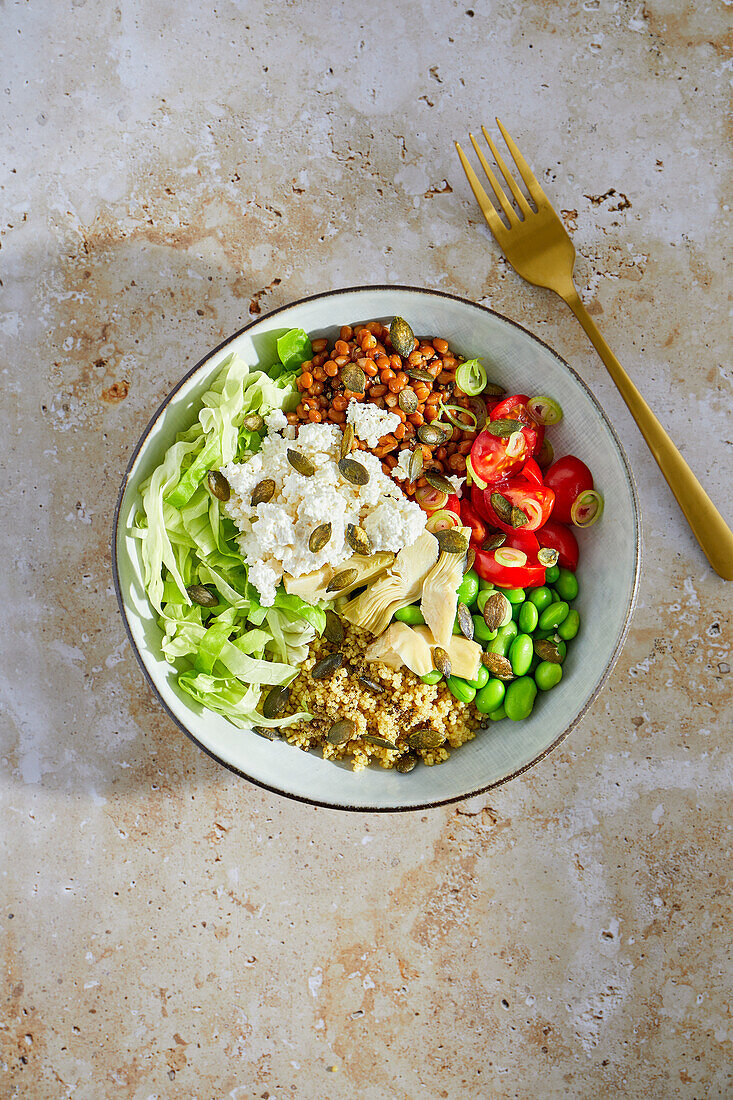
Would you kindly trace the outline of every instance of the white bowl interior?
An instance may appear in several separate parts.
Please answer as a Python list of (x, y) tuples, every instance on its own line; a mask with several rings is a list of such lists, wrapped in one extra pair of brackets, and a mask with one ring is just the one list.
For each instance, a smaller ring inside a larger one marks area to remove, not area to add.
[[(472, 303), (439, 294), (404, 288), (360, 288), (322, 295), (278, 311), (262, 319), (218, 349), (193, 371), (162, 407), (138, 447), (121, 497), (116, 534), (116, 570), (123, 613), (143, 667), (171, 715), (214, 757), (268, 788), (321, 804), (356, 809), (410, 809), (464, 797), (509, 778), (545, 754), (577, 720), (609, 672), (621, 646), (635, 598), (639, 564), (638, 505), (631, 475), (617, 438), (589, 391), (552, 351), (513, 323)], [(199, 399), (222, 360), (234, 350), (253, 366), (275, 362), (275, 339), (294, 326), (315, 334), (332, 335), (341, 325), (404, 315), (418, 335), (444, 336), (456, 352), (481, 358), (491, 377), (511, 392), (546, 393), (560, 402), (565, 416), (549, 433), (557, 456), (572, 452), (589, 465), (606, 502), (602, 522), (578, 535), (581, 551), (578, 606), (582, 624), (578, 639), (570, 645), (561, 684), (547, 694), (540, 693), (532, 715), (527, 721), (492, 723), (439, 767), (419, 767), (407, 776), (377, 767), (356, 773), (281, 742), (270, 742), (200, 707), (177, 687), (175, 669), (160, 657), (160, 633), (142, 585), (138, 541), (129, 534), (140, 483), (150, 474), (177, 433), (191, 424)]]

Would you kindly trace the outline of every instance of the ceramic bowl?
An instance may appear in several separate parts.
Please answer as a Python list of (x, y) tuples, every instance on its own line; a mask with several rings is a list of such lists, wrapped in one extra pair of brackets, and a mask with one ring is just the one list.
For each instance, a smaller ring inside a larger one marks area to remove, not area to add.
[[(142, 669), (170, 718), (201, 748), (232, 771), (273, 792), (330, 808), (383, 811), (422, 809), (471, 796), (512, 779), (542, 759), (568, 735), (597, 696), (620, 653), (635, 602), (640, 562), (639, 508), (632, 474), (616, 433), (585, 383), (552, 349), (517, 324), (484, 307), (444, 293), (404, 287), (377, 286), (346, 289), (309, 297), (257, 320), (213, 350), (179, 382), (154, 415), (135, 448), (123, 482), (115, 516), (113, 558), (116, 589), (125, 625)], [(358, 772), (277, 741), (271, 742), (199, 706), (177, 687), (175, 670), (160, 656), (160, 633), (142, 585), (138, 542), (130, 533), (141, 482), (153, 471), (177, 433), (191, 425), (199, 400), (222, 361), (234, 350), (253, 366), (276, 361), (275, 340), (290, 328), (301, 327), (312, 335), (335, 336), (340, 326), (378, 319), (388, 322), (395, 315), (405, 316), (416, 332), (443, 336), (459, 354), (481, 357), (490, 377), (505, 386), (507, 392), (547, 393), (560, 402), (565, 416), (550, 432), (556, 455), (572, 452), (588, 464), (606, 500), (602, 522), (578, 535), (581, 550), (578, 606), (582, 622), (581, 633), (569, 649), (562, 682), (548, 694), (540, 693), (532, 715), (524, 722), (493, 722), (440, 766), (419, 766), (407, 775), (375, 767)]]

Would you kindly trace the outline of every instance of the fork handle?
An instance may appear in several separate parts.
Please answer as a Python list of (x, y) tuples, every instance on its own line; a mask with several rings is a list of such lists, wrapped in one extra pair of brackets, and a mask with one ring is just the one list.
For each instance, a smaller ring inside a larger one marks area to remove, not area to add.
[(693, 533), (716, 573), (727, 580), (733, 580), (733, 533), (663, 427), (613, 353), (580, 299), (575, 287), (571, 282), (569, 287), (557, 291), (574, 313), (597, 351), (625, 402), (683, 513)]

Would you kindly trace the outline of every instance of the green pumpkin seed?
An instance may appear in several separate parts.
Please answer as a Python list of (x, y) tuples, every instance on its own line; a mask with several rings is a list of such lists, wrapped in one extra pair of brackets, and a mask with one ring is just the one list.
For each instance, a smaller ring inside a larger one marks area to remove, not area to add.
[(346, 424), (343, 432), (340, 450), (340, 457), (344, 458), (350, 454), (353, 448), (355, 436), (354, 429), (352, 424)]
[(398, 404), (400, 409), (407, 415), (415, 413), (419, 404), (417, 396), (414, 390), (409, 387), (405, 387), (398, 395)]
[(344, 630), (343, 625), (338, 615), (331, 608), (325, 611), (326, 623), (324, 630), (324, 635), (330, 643), (338, 646), (343, 642), (344, 636)]
[(445, 735), (437, 730), (427, 727), (411, 731), (407, 739), (410, 748), (419, 750), (434, 749), (439, 747), (445, 742)]
[(431, 447), (439, 445), (445, 442), (446, 438), (445, 432), (439, 427), (433, 423), (426, 423), (421, 425), (417, 429), (417, 436), (421, 442)]
[(402, 774), (406, 774), (412, 771), (418, 762), (418, 758), (413, 753), (406, 753), (399, 758), (395, 764), (395, 770)]
[(409, 466), (409, 481), (412, 483), (416, 482), (422, 473), (424, 464), (424, 457), (421, 447), (416, 446), (411, 455)]
[(356, 553), (366, 556), (372, 555), (372, 543), (366, 531), (359, 525), (348, 523), (345, 530), (345, 540), (350, 548)]
[(487, 627), (491, 631), (497, 630), (502, 624), (504, 620), (506, 612), (506, 598), (500, 593), (495, 591), (486, 601), (484, 605), (483, 617)]
[(514, 678), (514, 675), (510, 661), (505, 657), (489, 651), (483, 653), (481, 658), (482, 662), (488, 669), (491, 674), (502, 680), (510, 680)]
[(497, 492), (492, 492), (490, 496), (490, 503), (499, 518), (502, 522), (511, 523), (512, 506), (511, 502), (501, 494)]
[(358, 677), (358, 683), (363, 687), (375, 694), (379, 694), (383, 693), (385, 689), (383, 685), (373, 680), (366, 676), (362, 675)]
[(440, 551), (445, 553), (462, 555), (466, 553), (469, 544), (467, 538), (459, 528), (450, 528), (449, 529), (438, 531), (434, 533), (438, 543)]
[(498, 396), (502, 395), (506, 392), (503, 386), (490, 382), (487, 382), (482, 392), (488, 396)]
[(365, 734), (360, 738), (367, 743), (379, 747), (391, 749), (395, 749), (395, 744), (391, 741), (381, 736), (369, 734)]
[(432, 384), (435, 380), (433, 375), (429, 371), (418, 368), (409, 368), (406, 372), (410, 378)]
[(487, 424), (485, 430), (495, 437), (507, 438), (516, 431), (520, 431), (524, 426), (521, 421), (513, 419), (498, 419)]
[(340, 379), (346, 389), (352, 392), (361, 394), (365, 392), (366, 377), (365, 373), (356, 363), (347, 363), (342, 368), (340, 374)]
[(315, 472), (315, 467), (311, 461), (299, 451), (289, 448), (287, 451), (287, 458), (291, 466), (299, 473), (304, 476), (309, 477), (313, 476)]
[(433, 651), (433, 659), (434, 667), (447, 679), (452, 674), (452, 665), (448, 654), (442, 647), (436, 646)]
[(201, 584), (193, 584), (186, 588), (187, 593), (192, 602), (203, 607), (216, 607), (219, 603), (219, 597)]
[(550, 568), (557, 563), (559, 556), (557, 549), (545, 548), (541, 548), (538, 552), (537, 556), (539, 563), (546, 567)]
[(289, 688), (284, 686), (278, 686), (272, 688), (265, 697), (262, 707), (262, 712), (264, 717), (270, 719), (279, 717), (287, 704), (289, 697)]
[(474, 548), (469, 546), (469, 548), (466, 554), (466, 560), (465, 565), (463, 571), (464, 575), (472, 568), (475, 562), (476, 552)]
[(260, 432), (265, 426), (264, 418), (258, 414), (248, 414), (243, 420), (243, 426), (247, 431), (254, 432)]
[(344, 660), (343, 653), (337, 652), (328, 655), (317, 662), (311, 671), (311, 677), (316, 680), (321, 680), (329, 677), (340, 668)]
[(231, 494), (231, 487), (225, 476), (216, 470), (209, 470), (207, 474), (207, 481), (209, 490), (212, 496), (224, 502), (229, 501)]
[(546, 639), (534, 639), (534, 651), (541, 660), (557, 664), (562, 663), (562, 658), (558, 646), (554, 643)]
[(343, 477), (352, 484), (359, 485), (365, 485), (369, 480), (369, 474), (364, 465), (356, 460), (349, 457), (344, 457), (338, 461), (338, 467)]
[(314, 529), (309, 539), (309, 548), (310, 552), (316, 554), (328, 543), (331, 538), (332, 530), (332, 524), (330, 522), (320, 525)]
[(331, 744), (336, 746), (343, 744), (352, 738), (356, 732), (356, 727), (353, 721), (346, 719), (341, 719), (333, 724), (326, 735), (326, 740)]
[(390, 339), (395, 352), (403, 358), (407, 358), (413, 350), (415, 345), (415, 339), (413, 331), (407, 322), (402, 317), (396, 316), (393, 320), (390, 326)]
[(277, 736), (276, 732), (272, 729), (260, 726), (252, 726), (252, 731), (258, 735), (270, 741), (276, 740)]
[(449, 495), (453, 495), (455, 490), (451, 482), (437, 470), (431, 469), (424, 474), (429, 485), (433, 488)]
[(503, 546), (507, 537), (505, 533), (501, 532), (497, 532), (486, 539), (482, 546), (482, 550), (486, 552), (490, 552)]
[(463, 603), (459, 603), (457, 609), (457, 614), (459, 625), (464, 636), (470, 640), (473, 640), (474, 634), (474, 623), (470, 612), (467, 606)]
[(269, 477), (259, 482), (253, 489), (250, 501), (250, 506), (253, 507), (261, 503), (269, 502), (272, 498), (275, 492), (275, 481)]
[(348, 568), (334, 575), (326, 588), (326, 592), (339, 591), (356, 581), (358, 577), (358, 570), (352, 568)]
[(519, 508), (515, 506), (511, 508), (510, 520), (512, 527), (516, 529), (525, 526), (528, 522), (528, 516)]

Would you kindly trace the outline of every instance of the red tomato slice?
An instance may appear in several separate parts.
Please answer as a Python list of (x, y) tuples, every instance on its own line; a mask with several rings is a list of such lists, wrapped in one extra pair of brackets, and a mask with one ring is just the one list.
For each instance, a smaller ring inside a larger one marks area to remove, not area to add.
[(566, 526), (553, 518), (547, 521), (537, 534), (537, 538), (541, 546), (557, 550), (559, 555), (558, 563), (561, 567), (566, 568), (574, 572), (577, 567), (579, 556), (579, 549), (577, 541), (572, 531)]
[(541, 469), (533, 457), (527, 460), (519, 475), (539, 485), (543, 485), (543, 478)]
[(590, 470), (582, 461), (572, 455), (567, 455), (558, 459), (545, 471), (544, 480), (545, 484), (551, 487), (555, 493), (554, 518), (564, 523), (571, 523), (571, 509), (575, 500), (580, 493), (594, 488), (593, 478)]
[(540, 544), (537, 536), (526, 528), (520, 528), (508, 533), (504, 545), (513, 548), (520, 550), (527, 554), (528, 561), (535, 562), (537, 554), (540, 548)]
[(493, 419), (512, 419), (520, 421), (524, 426), (522, 430), (528, 445), (530, 456), (538, 453), (544, 440), (545, 428), (536, 422), (527, 408), (528, 396), (523, 394), (516, 394), (503, 399), (498, 405), (493, 408), (491, 415)]
[(459, 497), (452, 493), (443, 507), (447, 510), (452, 511), (459, 515), (461, 510)]
[(477, 437), (473, 444), (470, 455), (471, 464), (477, 476), (487, 484), (491, 484), (519, 470), (531, 455), (531, 444), (525, 437), (517, 455), (512, 457), (507, 454), (508, 438), (494, 436), (484, 430)]
[(470, 527), (472, 531), (471, 540), (481, 546), (485, 540), (487, 535), (487, 528), (485, 523), (480, 516), (469, 500), (463, 499), (460, 503), (460, 514), (464, 526)]
[(490, 522), (484, 503), (483, 495), (484, 491), (480, 489), (474, 483), (471, 487), (470, 494), (471, 503), (478, 514), (485, 522)]
[(520, 588), (542, 586), (545, 580), (545, 567), (538, 563), (533, 564), (528, 560), (527, 565), (510, 567), (500, 565), (496, 562), (493, 551), (487, 552), (476, 548), (476, 555), (473, 567), (480, 577), (496, 585), (512, 588), (516, 587)]
[(514, 478), (494, 487), (490, 487), (483, 491), (484, 510), (491, 524), (508, 533), (514, 530), (512, 526), (502, 521), (494, 510), (490, 500), (492, 491), (498, 492), (512, 504), (523, 511), (529, 521), (522, 528), (528, 531), (536, 531), (547, 521), (553, 508), (554, 500), (554, 492), (545, 486), (534, 483), (523, 478)]

